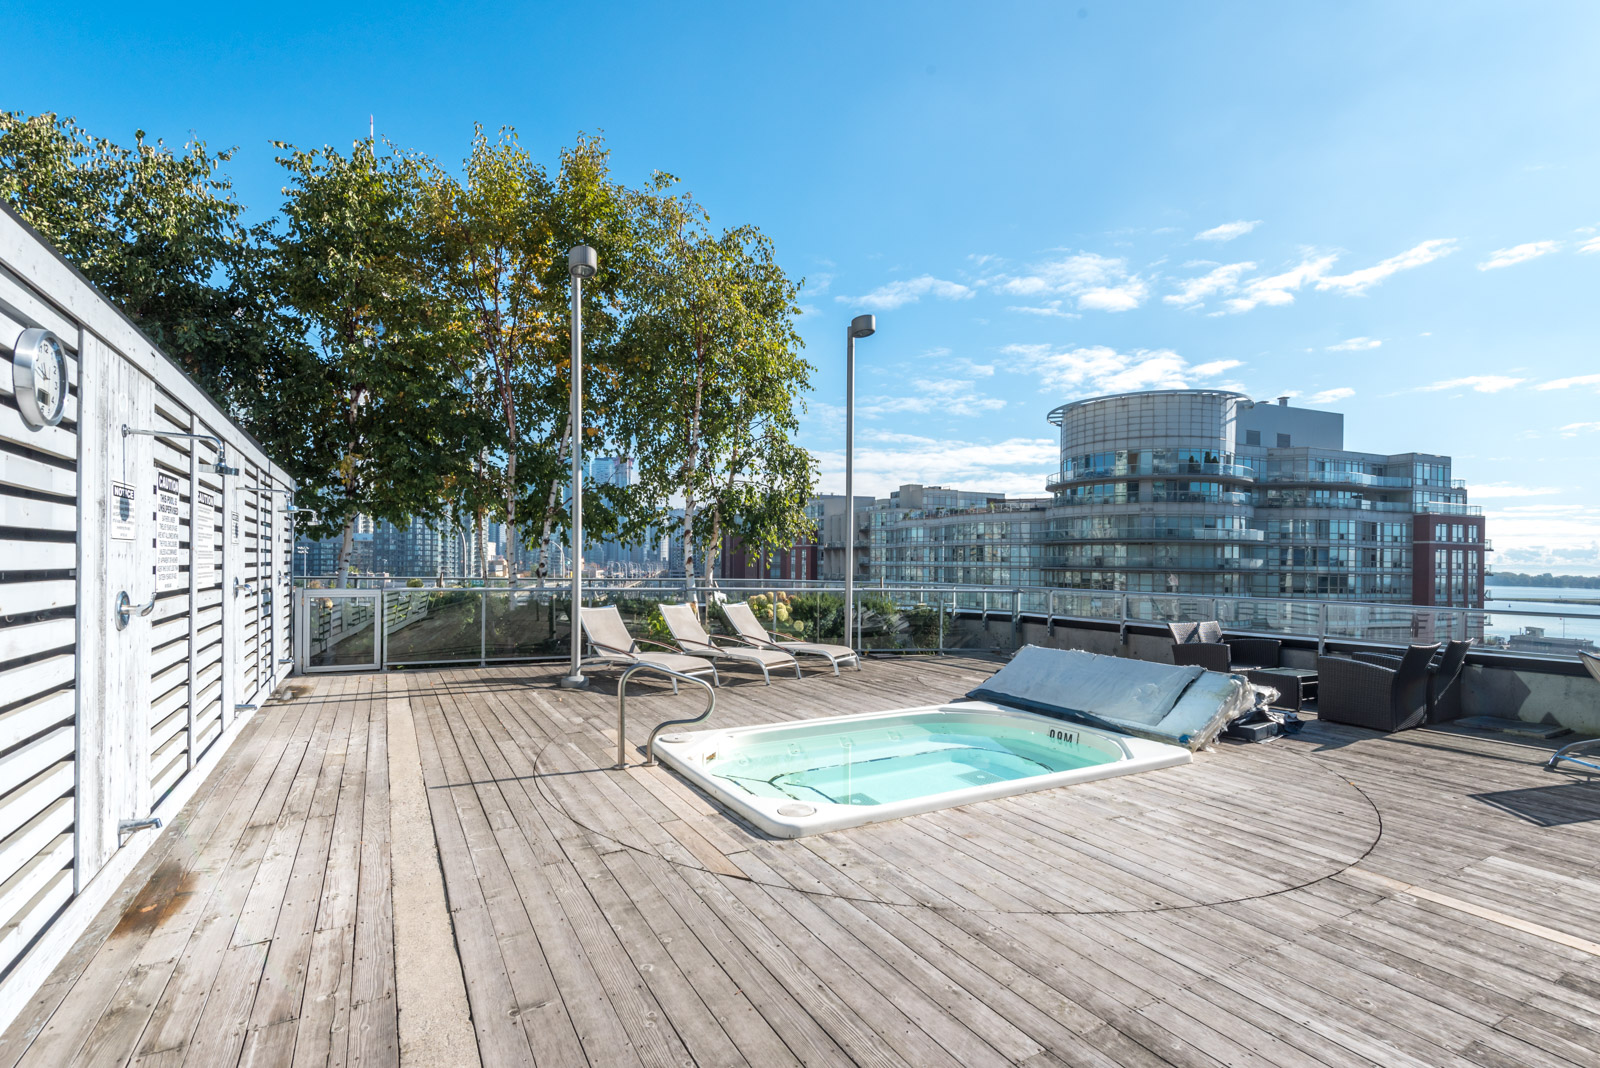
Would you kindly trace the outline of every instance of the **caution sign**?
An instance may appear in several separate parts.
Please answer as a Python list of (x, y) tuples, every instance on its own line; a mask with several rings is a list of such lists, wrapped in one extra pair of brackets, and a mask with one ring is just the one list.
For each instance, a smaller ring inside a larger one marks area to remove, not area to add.
[(135, 540), (137, 527), (135, 507), (135, 490), (133, 485), (112, 481), (108, 512), (109, 536), (112, 540)]
[(216, 497), (208, 491), (199, 490), (195, 493), (191, 537), (193, 549), (192, 564), (198, 587), (202, 589), (208, 588), (215, 582), (215, 546), (214, 537)]
[(155, 540), (156, 558), (154, 567), (155, 589), (157, 593), (169, 592), (186, 586), (186, 580), (181, 571), (182, 557), (180, 548), (181, 524), (179, 485), (177, 477), (158, 471), (156, 479), (156, 536)]

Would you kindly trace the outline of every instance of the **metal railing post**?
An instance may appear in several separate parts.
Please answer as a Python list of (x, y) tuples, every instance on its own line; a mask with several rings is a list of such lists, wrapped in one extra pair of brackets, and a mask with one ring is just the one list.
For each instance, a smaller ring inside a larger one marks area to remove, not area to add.
[(1318, 620), (1318, 640), (1317, 651), (1319, 656), (1325, 652), (1327, 637), (1328, 622), (1327, 603), (1322, 601), (1319, 605)]
[(1012, 592), (1011, 633), (1011, 643), (1013, 651), (1017, 646), (1019, 640), (1021, 605), (1021, 588), (1014, 588)]
[(939, 651), (942, 655), (946, 650), (945, 645), (945, 619), (944, 598), (942, 594), (938, 597), (938, 639)]
[(486, 584), (481, 590), (480, 621), (480, 667), (486, 667), (487, 659), (487, 618), (489, 607), (489, 589)]

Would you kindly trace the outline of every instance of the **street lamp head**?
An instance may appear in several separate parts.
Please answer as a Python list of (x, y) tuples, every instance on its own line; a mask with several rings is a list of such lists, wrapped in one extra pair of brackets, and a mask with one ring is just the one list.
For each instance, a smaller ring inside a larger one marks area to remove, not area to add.
[(569, 273), (576, 278), (587, 278), (592, 277), (597, 273), (598, 259), (596, 249), (586, 245), (581, 245), (573, 248), (569, 251)]
[(855, 316), (851, 322), (849, 330), (850, 338), (865, 338), (875, 333), (875, 316), (870, 314)]

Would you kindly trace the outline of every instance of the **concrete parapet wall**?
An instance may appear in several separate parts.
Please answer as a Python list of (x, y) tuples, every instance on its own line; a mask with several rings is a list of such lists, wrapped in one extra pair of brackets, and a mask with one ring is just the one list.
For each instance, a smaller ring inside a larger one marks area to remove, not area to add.
[[(1462, 716), (1489, 716), (1565, 726), (1580, 734), (1600, 735), (1600, 684), (1590, 677), (1540, 668), (1468, 663), (1462, 678)], [(1057, 621), (1052, 632), (1043, 623), (1019, 622), (1014, 640), (1010, 620), (991, 618), (987, 631), (980, 620), (963, 618), (953, 622), (951, 638), (974, 651), (992, 649), (1008, 652), (1024, 644), (1065, 649), (1077, 649), (1107, 655), (1170, 663), (1170, 637), (1131, 627), (1124, 642), (1115, 625), (1107, 626)], [(1286, 644), (1282, 656), (1286, 666), (1314, 668), (1317, 654), (1312, 642)]]

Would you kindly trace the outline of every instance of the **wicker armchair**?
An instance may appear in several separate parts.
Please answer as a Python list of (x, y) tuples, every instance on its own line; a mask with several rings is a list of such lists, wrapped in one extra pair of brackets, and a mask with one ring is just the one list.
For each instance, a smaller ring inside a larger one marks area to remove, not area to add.
[[(1468, 652), (1477, 639), (1450, 640), (1441, 654), (1435, 656), (1428, 666), (1427, 685), (1427, 709), (1426, 722), (1433, 724), (1459, 719), (1461, 714), (1460, 679)], [(1355, 653), (1353, 659), (1397, 669), (1403, 658), (1387, 654)]]
[(1318, 657), (1319, 692), (1317, 712), (1319, 719), (1389, 732), (1410, 729), (1423, 724), (1428, 712), (1428, 683), (1430, 662), (1440, 645), (1414, 645), (1393, 665), (1337, 656)]

